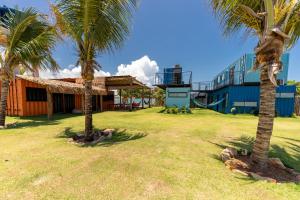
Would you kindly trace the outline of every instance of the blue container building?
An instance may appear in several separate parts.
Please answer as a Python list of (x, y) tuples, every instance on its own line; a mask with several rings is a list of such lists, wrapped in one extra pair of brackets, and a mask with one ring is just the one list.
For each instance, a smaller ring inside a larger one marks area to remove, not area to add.
[[(231, 113), (233, 109), (238, 113), (259, 113), (260, 85), (260, 72), (252, 70), (256, 58), (254, 54), (246, 54), (226, 68), (213, 79), (213, 81), (209, 82), (193, 84), (194, 99), (199, 102), (216, 111), (223, 113)], [(276, 112), (278, 116), (289, 117), (294, 113), (294, 107), (296, 87), (294, 86), (287, 85), (288, 78), (289, 54), (283, 54), (281, 60), (283, 64), (283, 69), (277, 76), (277, 80), (278, 84), (276, 98)]]
[[(165, 90), (166, 92), (166, 96), (165, 105), (168, 107), (179, 107), (177, 108), (195, 106), (209, 108), (225, 114), (230, 113), (234, 110), (237, 113), (250, 113), (254, 114), (259, 112), (260, 96), (260, 72), (252, 70), (254, 64), (256, 59), (254, 54), (246, 54), (227, 67), (212, 80), (208, 82), (192, 83), (192, 72), (183, 72), (182, 68), (178, 65), (173, 68), (165, 68), (162, 73), (157, 73), (155, 77), (155, 85)], [(294, 111), (294, 107), (296, 88), (295, 86), (287, 85), (288, 78), (289, 58), (289, 54), (287, 53), (282, 55), (281, 60), (283, 64), (283, 68), (277, 76), (277, 80), (278, 84), (276, 98), (276, 112), (278, 116), (288, 117), (293, 115)]]
[(159, 87), (165, 90), (166, 92), (165, 106), (169, 107), (186, 108), (190, 108), (191, 97), (192, 81), (192, 73), (190, 72), (183, 72), (181, 67), (177, 65), (176, 64), (174, 68), (165, 68), (163, 72), (161, 73), (157, 73), (155, 77), (155, 86)]

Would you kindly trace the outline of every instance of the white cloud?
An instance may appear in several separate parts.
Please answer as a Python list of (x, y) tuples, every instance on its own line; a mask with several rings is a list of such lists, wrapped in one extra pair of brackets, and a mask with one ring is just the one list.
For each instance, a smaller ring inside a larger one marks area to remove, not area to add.
[(130, 75), (137, 78), (140, 81), (149, 86), (151, 86), (153, 83), (155, 76), (155, 74), (159, 71), (159, 67), (156, 61), (152, 60), (146, 55), (141, 58), (137, 60), (131, 62), (131, 64), (122, 64), (118, 66), (118, 73), (117, 71), (116, 75)]
[[(153, 85), (154, 83), (155, 74), (159, 71), (159, 67), (156, 61), (151, 59), (146, 55), (142, 57), (141, 58), (131, 62), (131, 64), (122, 64), (117, 67), (117, 72), (115, 75), (119, 76), (124, 75), (130, 75), (137, 78), (140, 81), (149, 86)], [(40, 70), (39, 74), (41, 78), (47, 79), (60, 78), (76, 78), (81, 77), (81, 67), (79, 66), (69, 65), (67, 68), (61, 69), (58, 72), (54, 73), (49, 70)], [(100, 76), (111, 76), (111, 73), (100, 70), (101, 71), (95, 71), (95, 77)], [(25, 75), (30, 75), (30, 73), (25, 73)]]
[[(62, 69), (55, 73), (54, 73), (49, 70), (45, 70), (47, 71), (41, 70), (39, 73), (40, 77), (43, 78), (47, 79), (56, 78), (76, 78), (81, 77), (81, 68), (82, 67), (78, 66), (71, 65), (67, 68)], [(95, 76), (109, 76), (112, 75), (108, 72), (100, 71), (102, 70), (98, 71), (95, 70)]]

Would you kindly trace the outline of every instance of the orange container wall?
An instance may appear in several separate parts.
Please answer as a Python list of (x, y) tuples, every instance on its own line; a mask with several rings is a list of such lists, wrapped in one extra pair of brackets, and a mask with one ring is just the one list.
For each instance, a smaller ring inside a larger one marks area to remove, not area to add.
[(82, 95), (75, 95), (75, 109), (80, 110), (82, 109)]
[[(45, 88), (45, 87), (35, 83), (33, 83), (29, 81), (18, 78), (14, 79), (16, 80), (11, 81), (9, 88), (9, 92), (7, 102), (7, 115), (12, 116), (25, 116), (46, 115), (47, 113), (47, 101), (41, 102), (43, 101), (33, 101), (31, 102), (26, 100), (26, 87), (37, 88)], [(82, 95), (80, 94), (76, 94), (75, 97), (75, 108), (79, 110), (83, 109), (82, 108)], [(110, 109), (110, 106), (115, 102), (111, 101), (103, 101), (103, 110), (105, 111)], [(1, 80), (0, 82), (0, 98), (1, 96)], [(98, 102), (98, 103), (100, 107), (100, 102)]]
[(46, 115), (47, 113), (47, 101), (27, 101), (26, 98), (26, 87), (37, 88), (46, 88), (42, 86), (35, 83), (30, 82), (25, 80), (21, 80), (22, 95), (23, 97), (22, 101), (23, 107), (23, 112), (21, 116), (27, 116), (42, 115)]
[[(9, 93), (7, 99), (7, 115), (14, 116), (20, 116), (20, 115), (22, 112), (22, 107), (21, 103), (22, 101), (22, 97), (21, 90), (19, 86), (20, 86), (20, 80), (12, 80), (9, 87)], [(0, 83), (0, 89), (1, 87), (1, 81)], [(0, 94), (1, 97), (1, 92)], [(1, 91), (1, 88), (0, 90)]]

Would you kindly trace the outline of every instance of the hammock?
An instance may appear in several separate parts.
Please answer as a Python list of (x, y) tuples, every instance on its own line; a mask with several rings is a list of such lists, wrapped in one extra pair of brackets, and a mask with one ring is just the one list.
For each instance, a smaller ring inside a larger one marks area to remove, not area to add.
[(192, 99), (193, 103), (197, 106), (201, 108), (208, 108), (213, 107), (220, 104), (221, 103), (226, 99), (222, 98), (221, 100), (217, 101), (214, 102), (210, 104), (206, 104), (199, 102), (195, 99)]
[(144, 104), (148, 105), (150, 101), (149, 99), (148, 102), (144, 99)]

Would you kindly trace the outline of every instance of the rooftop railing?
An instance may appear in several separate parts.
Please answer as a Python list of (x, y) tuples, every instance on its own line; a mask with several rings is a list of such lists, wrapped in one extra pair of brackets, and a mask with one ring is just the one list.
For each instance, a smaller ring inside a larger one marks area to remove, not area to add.
[(181, 73), (175, 72), (164, 72), (162, 73), (157, 73), (155, 76), (155, 78), (154, 85), (159, 86), (179, 86), (188, 85), (192, 85), (192, 72), (179, 72)]
[(224, 73), (217, 76), (213, 81), (199, 82), (194, 82), (192, 86), (193, 91), (209, 91), (216, 90), (223, 87), (230, 85), (240, 85), (244, 84), (244, 73), (239, 71), (235, 71), (233, 72), (224, 72)]

